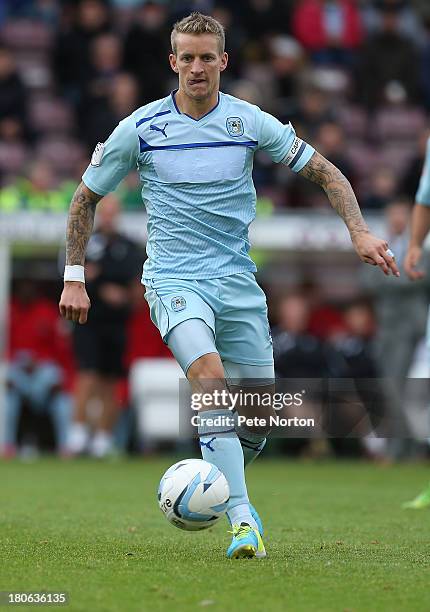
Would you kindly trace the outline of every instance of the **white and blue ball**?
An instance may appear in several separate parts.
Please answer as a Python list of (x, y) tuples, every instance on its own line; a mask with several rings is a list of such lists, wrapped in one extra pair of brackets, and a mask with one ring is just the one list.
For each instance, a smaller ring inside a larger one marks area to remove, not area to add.
[(204, 530), (214, 525), (225, 514), (230, 494), (228, 484), (224, 475), (215, 465), (200, 459), (186, 459), (171, 466), (162, 477), (158, 490), (158, 499), (160, 508), (170, 523), (179, 528), (190, 531)]

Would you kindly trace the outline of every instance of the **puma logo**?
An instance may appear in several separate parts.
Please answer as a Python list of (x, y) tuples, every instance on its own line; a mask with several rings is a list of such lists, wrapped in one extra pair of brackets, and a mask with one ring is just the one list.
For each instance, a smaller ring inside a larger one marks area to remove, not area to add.
[(212, 437), (209, 441), (205, 442), (204, 443), (201, 439), (200, 442), (200, 446), (203, 447), (203, 446), (209, 448), (207, 449), (215, 453), (215, 449), (210, 445), (216, 440), (216, 437)]
[(161, 132), (167, 139), (167, 135), (165, 131), (167, 126), (169, 125), (166, 122), (163, 128), (161, 128), (153, 124), (150, 125), (150, 130)]

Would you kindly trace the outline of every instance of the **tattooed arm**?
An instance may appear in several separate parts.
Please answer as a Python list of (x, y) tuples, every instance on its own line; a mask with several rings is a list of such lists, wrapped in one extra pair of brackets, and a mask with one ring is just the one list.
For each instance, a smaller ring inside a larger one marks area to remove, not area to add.
[(349, 182), (339, 169), (317, 152), (315, 152), (307, 164), (298, 173), (321, 186), (324, 190), (332, 206), (342, 218), (348, 228), (354, 248), (361, 260), (372, 265), (378, 265), (386, 275), (391, 274), (400, 276), (394, 258), (387, 253), (388, 246), (387, 242), (372, 235), (369, 230), (363, 218), (355, 195)]
[(93, 227), (96, 206), (102, 197), (89, 189), (82, 181), (76, 191), (72, 199), (69, 210), (66, 238), (66, 265), (84, 265), (86, 249)]
[[(102, 197), (89, 189), (82, 181), (73, 196), (69, 210), (66, 238), (66, 265), (84, 265), (86, 249), (93, 227), (96, 205)], [(61, 315), (68, 319), (82, 324), (86, 322), (90, 303), (84, 283), (75, 281), (65, 281), (59, 305)]]
[(347, 226), (351, 235), (358, 232), (370, 232), (363, 218), (357, 201), (355, 195), (349, 182), (339, 169), (317, 152), (316, 151), (310, 160), (299, 173), (304, 177), (316, 183), (322, 187), (326, 193), (332, 206), (342, 218)]

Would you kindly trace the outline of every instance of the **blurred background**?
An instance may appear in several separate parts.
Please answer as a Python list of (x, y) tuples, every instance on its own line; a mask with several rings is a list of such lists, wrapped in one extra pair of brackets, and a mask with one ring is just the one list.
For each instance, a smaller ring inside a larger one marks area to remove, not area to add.
[[(117, 453), (151, 453), (178, 448), (177, 431), (177, 367), (150, 320), (139, 279), (146, 237), (146, 218), (140, 195), (137, 173), (131, 174), (102, 207), (96, 222), (97, 232), (89, 245), (87, 277), (93, 303), (89, 329), (103, 336), (101, 354), (93, 356), (90, 342), (59, 317), (57, 305), (62, 286), (65, 225), (69, 202), (97, 142), (105, 140), (120, 120), (141, 105), (164, 96), (176, 87), (176, 78), (168, 66), (170, 31), (174, 22), (195, 9), (213, 15), (225, 25), (229, 67), (222, 77), (221, 90), (256, 104), (285, 122), (291, 121), (299, 135), (339, 167), (352, 183), (370, 228), (388, 239), (400, 265), (407, 245), (409, 217), (421, 173), (429, 131), (430, 93), (430, 4), (425, 0), (156, 0), (2, 0), (0, 4), (0, 338), (3, 380), (0, 402), (0, 436), (2, 457), (33, 457), (42, 452), (57, 452), (62, 456), (87, 453), (100, 458)], [(401, 424), (402, 438), (378, 438), (376, 429), (358, 439), (275, 440), (267, 452), (303, 456), (349, 456), (385, 461), (426, 457), (427, 448), (422, 439), (429, 420), (427, 407), (407, 391), (408, 378), (428, 378), (428, 362), (424, 341), (430, 281), (385, 278), (380, 271), (360, 264), (351, 247), (348, 234), (320, 189), (258, 152), (253, 173), (258, 196), (256, 221), (250, 229), (259, 282), (267, 293), (278, 376), (300, 378), (345, 377), (383, 380), (384, 406)], [(121, 331), (114, 345), (108, 344), (98, 322)], [(106, 272), (111, 255), (118, 263), (118, 275), (110, 279)], [(125, 250), (133, 273), (121, 274)]]

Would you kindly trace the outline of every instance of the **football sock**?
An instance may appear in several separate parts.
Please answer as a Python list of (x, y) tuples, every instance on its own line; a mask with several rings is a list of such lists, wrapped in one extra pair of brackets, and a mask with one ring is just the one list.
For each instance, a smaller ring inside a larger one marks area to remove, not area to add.
[[(246, 522), (252, 527), (257, 528), (256, 523), (252, 516), (250, 511), (244, 471), (244, 457), (240, 442), (235, 432), (233, 418), (230, 411), (222, 409), (200, 412), (200, 422), (198, 430), (202, 455), (203, 459), (217, 466), (225, 476), (228, 482), (230, 490), (230, 497), (227, 509), (227, 513), (232, 524)], [(224, 422), (218, 425), (212, 424), (217, 417), (224, 417)]]
[(249, 512), (249, 508), (248, 504), (241, 504), (230, 509), (227, 513), (230, 521), (232, 525), (235, 524), (239, 524), (239, 525), (243, 522), (247, 522), (252, 527), (256, 526), (255, 522), (253, 518), (243, 518), (248, 516)]
[(264, 434), (252, 432), (242, 425), (238, 425), (236, 420), (237, 412), (234, 413), (235, 419), (235, 429), (243, 450), (244, 462), (244, 466), (246, 467), (254, 461), (259, 455), (265, 446), (266, 442), (266, 438)]
[(244, 459), (244, 464), (245, 468), (253, 462), (257, 458), (264, 448), (266, 444), (266, 438), (260, 436), (259, 442), (253, 442), (247, 438), (241, 437), (243, 436), (238, 436), (242, 447)]

